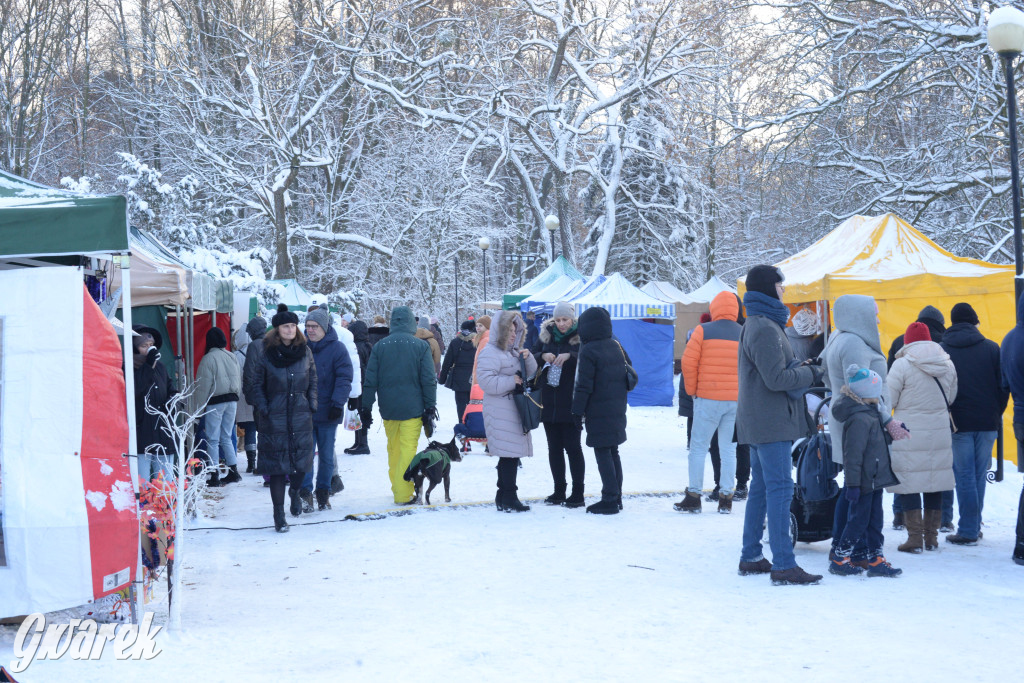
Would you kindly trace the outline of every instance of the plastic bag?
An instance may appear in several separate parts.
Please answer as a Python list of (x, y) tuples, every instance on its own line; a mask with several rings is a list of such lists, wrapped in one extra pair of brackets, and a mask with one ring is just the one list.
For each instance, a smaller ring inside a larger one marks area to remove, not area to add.
[(350, 431), (356, 431), (362, 428), (362, 422), (358, 410), (350, 410), (346, 405), (343, 417), (342, 424), (343, 428)]
[(559, 386), (562, 372), (562, 366), (553, 365), (549, 364), (547, 374), (547, 384), (552, 387), (556, 387)]

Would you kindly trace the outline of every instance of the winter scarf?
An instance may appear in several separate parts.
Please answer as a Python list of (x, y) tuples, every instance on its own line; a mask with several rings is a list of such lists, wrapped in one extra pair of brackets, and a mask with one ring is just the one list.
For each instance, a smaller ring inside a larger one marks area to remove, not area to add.
[(301, 360), (305, 355), (305, 345), (293, 343), (289, 345), (279, 344), (266, 349), (265, 353), (269, 361), (276, 367), (281, 368), (285, 368)]
[(556, 325), (551, 327), (552, 339), (558, 344), (560, 344), (577, 333), (578, 325), (578, 320), (574, 320), (572, 326), (564, 333), (560, 332)]
[(744, 295), (743, 302), (747, 312), (747, 316), (763, 316), (777, 323), (780, 327), (784, 327), (790, 316), (789, 309), (779, 300), (756, 291), (747, 291)]

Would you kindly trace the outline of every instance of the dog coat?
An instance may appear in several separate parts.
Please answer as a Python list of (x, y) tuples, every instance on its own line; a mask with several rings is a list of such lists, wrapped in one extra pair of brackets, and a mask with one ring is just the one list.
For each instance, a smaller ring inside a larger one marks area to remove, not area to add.
[(423, 466), (427, 469), (438, 466), (438, 474), (450, 465), (450, 458), (447, 452), (441, 449), (429, 448), (415, 455), (403, 476), (406, 481), (412, 481), (414, 478), (414, 473), (421, 462), (426, 464)]

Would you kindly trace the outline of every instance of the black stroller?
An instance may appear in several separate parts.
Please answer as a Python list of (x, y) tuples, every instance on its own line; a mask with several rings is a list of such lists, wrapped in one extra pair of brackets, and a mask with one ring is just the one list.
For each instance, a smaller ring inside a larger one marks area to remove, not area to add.
[(791, 507), (791, 535), (794, 545), (797, 541), (811, 543), (831, 539), (835, 508), (841, 491), (835, 479), (841, 467), (832, 461), (832, 449), (831, 438), (824, 422), (822, 411), (830, 402), (830, 398), (823, 398), (813, 412), (814, 432), (811, 437), (795, 443), (792, 452), (796, 475), (796, 481)]

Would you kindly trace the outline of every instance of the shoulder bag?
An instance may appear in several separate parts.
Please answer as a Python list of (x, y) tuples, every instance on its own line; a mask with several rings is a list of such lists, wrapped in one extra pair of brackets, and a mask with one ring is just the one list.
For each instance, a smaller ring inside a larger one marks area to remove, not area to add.
[(938, 386), (942, 395), (944, 402), (946, 406), (952, 432), (956, 434), (958, 430), (955, 424), (950, 407), (950, 405), (943, 388), (937, 377), (932, 377)]
[(635, 389), (638, 383), (639, 378), (637, 373), (630, 363), (620, 343), (616, 339), (616, 344), (618, 345), (623, 356), (626, 372), (626, 379), (627, 393)]
[(522, 393), (513, 393), (513, 399), (519, 413), (524, 434), (538, 427), (541, 420), (542, 403), (536, 398), (528, 380), (524, 358), (520, 356), (519, 360), (521, 368), (522, 382)]

